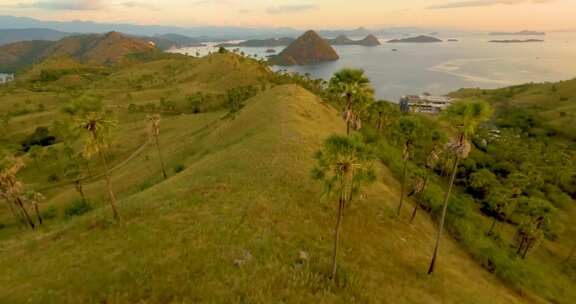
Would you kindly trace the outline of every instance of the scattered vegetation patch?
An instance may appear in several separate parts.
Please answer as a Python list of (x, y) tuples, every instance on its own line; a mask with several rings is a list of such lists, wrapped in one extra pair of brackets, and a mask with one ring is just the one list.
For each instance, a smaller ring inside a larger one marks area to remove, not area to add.
[(74, 200), (65, 208), (64, 212), (65, 216), (69, 218), (83, 215), (93, 210), (95, 205), (93, 201), (86, 199), (79, 198)]

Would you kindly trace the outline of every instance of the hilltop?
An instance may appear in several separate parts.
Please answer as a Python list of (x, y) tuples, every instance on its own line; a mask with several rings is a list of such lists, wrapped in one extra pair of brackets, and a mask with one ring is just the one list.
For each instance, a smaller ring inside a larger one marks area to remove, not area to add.
[[(276, 76), (257, 61), (226, 53), (199, 58), (171, 55), (118, 68), (93, 76), (93, 81), (77, 87), (86, 99), (97, 94), (119, 123), (111, 132), (109, 158), (114, 188), (118, 194), (122, 222), (111, 221), (101, 178), (85, 179), (84, 194), (94, 200), (94, 210), (78, 216), (65, 216), (64, 211), (78, 195), (73, 184), (62, 184), (69, 178), (60, 167), (68, 165), (62, 142), (47, 148), (56, 150), (35, 168), (32, 159), (19, 177), (36, 189), (51, 185), (41, 206), (46, 212), (45, 227), (35, 232), (19, 228), (6, 209), (1, 209), (0, 250), (0, 301), (10, 303), (144, 302), (148, 303), (191, 302), (223, 303), (246, 302), (271, 303), (281, 298), (286, 303), (312, 302), (317, 303), (415, 303), (424, 299), (440, 303), (522, 303), (529, 300), (508, 288), (471, 258), (457, 243), (446, 235), (441, 263), (444, 269), (434, 277), (424, 275), (436, 228), (430, 216), (423, 214), (412, 226), (396, 219), (392, 213), (399, 197), (400, 185), (386, 167), (378, 164), (379, 181), (346, 210), (346, 232), (343, 236), (341, 262), (342, 282), (335, 288), (324, 276), (329, 260), (334, 201), (321, 196), (322, 188), (309, 177), (315, 153), (324, 139), (333, 134), (344, 134), (346, 128), (338, 110), (297, 84), (277, 84)], [(0, 110), (16, 109), (15, 104), (43, 105), (43, 111), (21, 112), (8, 123), (8, 138), (23, 138), (37, 127), (66, 119), (60, 108), (77, 97), (77, 92), (60, 90), (55, 81), (29, 83), (19, 80), (10, 87), (0, 88)], [(168, 106), (172, 109), (162, 114), (160, 141), (170, 177), (163, 180), (159, 174), (156, 150), (149, 140), (145, 108)], [(244, 101), (244, 107), (232, 114), (227, 111), (228, 102), (218, 96), (230, 96), (230, 90), (248, 86), (258, 88), (256, 94)], [(96, 175), (102, 171), (96, 160), (91, 160), (81, 172)], [(76, 151), (84, 141), (79, 139), (71, 144)]]
[(57, 41), (27, 41), (10, 44), (0, 47), (0, 72), (13, 72), (30, 65), (35, 62), (39, 62), (45, 59), (55, 57), (70, 57), (83, 62), (98, 65), (102, 65), (118, 63), (128, 54), (150, 52), (158, 49), (151, 43), (142, 39), (129, 37), (117, 32), (110, 32), (106, 34), (96, 34), (69, 36)]
[(279, 54), (270, 58), (270, 62), (277, 65), (304, 65), (322, 62), (339, 60), (339, 56), (326, 40), (322, 39), (315, 31), (309, 30), (292, 43)]

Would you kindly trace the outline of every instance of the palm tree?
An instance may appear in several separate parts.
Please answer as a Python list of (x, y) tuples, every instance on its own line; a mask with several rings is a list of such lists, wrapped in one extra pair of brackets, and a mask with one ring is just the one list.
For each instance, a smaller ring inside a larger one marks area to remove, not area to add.
[(402, 153), (403, 165), (401, 186), (400, 201), (397, 210), (397, 216), (400, 216), (401, 211), (405, 195), (406, 182), (407, 178), (408, 164), (411, 157), (414, 142), (417, 138), (419, 134), (420, 128), (419, 121), (412, 117), (407, 116), (400, 118), (399, 125), (400, 135), (404, 140), (403, 155)]
[(431, 262), (428, 271), (428, 275), (434, 272), (440, 245), (441, 236), (443, 231), (448, 205), (457, 171), (458, 167), (460, 161), (466, 159), (472, 149), (469, 140), (474, 134), (479, 125), (489, 119), (492, 115), (493, 111), (490, 105), (482, 101), (461, 101), (455, 103), (444, 111), (442, 118), (450, 123), (455, 129), (457, 133), (457, 138), (447, 145), (447, 150), (452, 154), (454, 159), (451, 170), (451, 176), (447, 190), (445, 194), (439, 228), (437, 234), (434, 250)]
[(375, 175), (373, 169), (368, 165), (371, 158), (371, 154), (361, 138), (356, 136), (352, 137), (346, 137), (334, 135), (330, 137), (324, 142), (322, 150), (318, 151), (315, 156), (317, 164), (312, 173), (313, 178), (322, 182), (325, 187), (325, 194), (334, 195), (338, 198), (338, 209), (335, 229), (334, 230), (334, 242), (332, 258), (332, 264), (331, 279), (336, 281), (337, 269), (337, 257), (339, 245), (341, 223), (345, 206), (350, 202), (354, 193), (359, 192), (362, 185), (370, 183), (375, 180)]
[(376, 130), (380, 132), (385, 128), (392, 124), (394, 118), (400, 115), (400, 113), (396, 106), (391, 103), (387, 101), (382, 100), (378, 100), (371, 104), (368, 109), (370, 117), (371, 122), (374, 122)]
[(420, 205), (420, 200), (423, 194), (427, 187), (435, 166), (439, 159), (438, 153), (438, 149), (439, 145), (443, 142), (444, 138), (443, 133), (437, 130), (433, 130), (430, 134), (430, 149), (425, 162), (425, 170), (424, 177), (421, 176), (417, 179), (413, 194), (417, 194), (417, 199), (410, 219), (410, 223), (412, 223), (416, 216), (418, 209)]
[(21, 182), (17, 180), (16, 175), (25, 165), (22, 159), (16, 157), (7, 167), (0, 171), (0, 197), (2, 197), (10, 204), (14, 204), (20, 211), (23, 218), (19, 217), (12, 207), (10, 208), (14, 215), (18, 217), (18, 219), (22, 219), (23, 223), (28, 224), (33, 229), (35, 228), (35, 224), (27, 210), (24, 204), (23, 196), (24, 190), (24, 186)]
[(30, 204), (32, 204), (34, 210), (39, 223), (41, 225), (43, 224), (43, 220), (39, 209), (39, 201), (44, 200), (44, 196), (42, 194), (35, 192), (31, 192), (27, 193), (26, 197)]
[(364, 74), (364, 70), (352, 69), (343, 69), (335, 74), (331, 79), (329, 85), (331, 91), (340, 97), (345, 98), (346, 105), (343, 115), (346, 121), (347, 127), (347, 135), (350, 135), (351, 124), (358, 121), (357, 113), (354, 108), (354, 101), (360, 102), (373, 95), (373, 90), (370, 85), (370, 81)]
[(160, 122), (161, 118), (159, 114), (155, 114), (148, 116), (148, 118), (151, 123), (151, 131), (154, 138), (155, 144), (157, 151), (161, 168), (164, 179), (167, 179), (167, 175), (162, 156), (159, 141), (160, 126)]
[(110, 127), (116, 124), (112, 121), (107, 119), (105, 114), (102, 112), (88, 112), (80, 115), (76, 120), (80, 128), (88, 132), (89, 136), (82, 152), (83, 156), (87, 159), (91, 159), (96, 154), (98, 155), (103, 165), (106, 182), (110, 203), (113, 213), (114, 219), (119, 220), (119, 216), (116, 204), (117, 204), (116, 197), (112, 188), (112, 184), (109, 172), (107, 161), (104, 153), (107, 148), (107, 145), (105, 136)]

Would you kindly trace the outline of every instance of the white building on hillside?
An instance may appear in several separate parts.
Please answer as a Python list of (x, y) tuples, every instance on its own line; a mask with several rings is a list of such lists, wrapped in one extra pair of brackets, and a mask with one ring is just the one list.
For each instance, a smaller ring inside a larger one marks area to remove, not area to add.
[(403, 96), (400, 100), (400, 107), (403, 112), (410, 112), (427, 113), (436, 115), (446, 108), (452, 104), (454, 100), (447, 96), (434, 96), (427, 94), (423, 94), (421, 95), (407, 95)]
[(4, 84), (14, 80), (14, 76), (11, 74), (1, 74), (0, 72), (0, 84)]

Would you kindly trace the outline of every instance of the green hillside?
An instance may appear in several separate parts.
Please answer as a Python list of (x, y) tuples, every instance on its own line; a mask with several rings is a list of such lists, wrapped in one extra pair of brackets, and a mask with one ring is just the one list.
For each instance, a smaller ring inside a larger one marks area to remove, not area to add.
[(504, 116), (513, 116), (514, 112), (518, 115), (533, 117), (533, 123), (529, 126), (534, 132), (538, 133), (542, 129), (548, 129), (572, 140), (576, 140), (576, 79), (554, 83), (528, 84), (493, 90), (471, 89), (464, 89), (454, 93), (454, 97), (477, 97), (489, 100), (499, 107)]
[[(45, 224), (32, 231), (14, 219), (5, 203), (0, 207), (0, 303), (548, 303), (570, 303), (574, 297), (572, 273), (560, 274), (558, 256), (566, 251), (568, 244), (546, 240), (527, 262), (527, 277), (519, 284), (511, 284), (503, 274), (488, 268), (473, 247), (488, 244), (484, 235), (477, 243), (469, 242), (454, 223), (473, 235), (491, 221), (471, 204), (451, 209), (449, 233), (444, 234), (437, 272), (432, 277), (426, 274), (436, 235), (437, 206), (432, 203), (431, 213), (421, 212), (412, 224), (407, 221), (414, 203), (411, 198), (399, 218), (395, 217), (401, 187), (396, 178), (401, 154), (394, 143), (375, 138), (381, 162), (374, 162), (378, 178), (345, 211), (339, 261), (339, 283), (329, 280), (333, 231), (337, 201), (321, 196), (322, 187), (309, 176), (315, 162), (313, 155), (331, 134), (346, 134), (346, 125), (336, 107), (310, 92), (319, 88), (295, 77), (274, 74), (262, 63), (228, 52), (200, 58), (164, 54), (149, 58), (136, 56), (123, 64), (95, 69), (73, 60), (47, 61), (18, 76), (16, 82), (0, 88), (1, 142), (3, 149), (23, 157), (27, 166), (17, 175), (29, 188), (41, 192), (47, 198), (39, 203)], [(116, 124), (111, 130), (107, 155), (113, 188), (118, 197), (120, 221), (113, 220), (102, 174), (104, 169), (98, 159), (84, 161), (79, 155), (86, 136), (77, 137), (65, 128), (75, 107), (92, 107), (100, 103)], [(169, 178), (163, 179), (147, 115), (161, 112), (159, 143)], [(23, 151), (25, 144), (46, 136), (39, 127), (44, 127), (57, 141), (38, 150)], [(89, 207), (76, 204), (80, 196), (73, 183), (80, 179)], [(566, 208), (559, 221), (569, 224), (576, 208)], [(441, 178), (434, 179), (434, 196), (442, 191)], [(364, 135), (370, 140), (374, 128), (367, 125)], [(575, 233), (569, 225), (559, 239)], [(512, 224), (504, 228), (506, 234), (514, 232)], [(463, 190), (457, 189), (460, 204)]]

